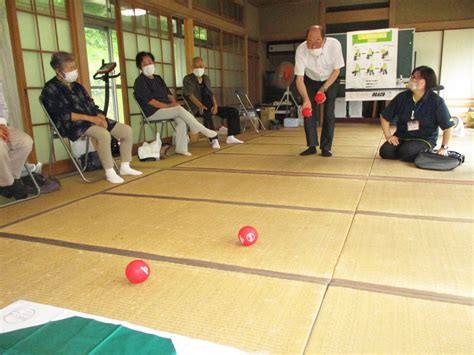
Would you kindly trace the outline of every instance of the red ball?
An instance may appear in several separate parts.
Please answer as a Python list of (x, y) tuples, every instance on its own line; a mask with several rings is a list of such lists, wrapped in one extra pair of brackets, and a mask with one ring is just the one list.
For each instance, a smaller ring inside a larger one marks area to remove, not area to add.
[(125, 274), (128, 280), (132, 283), (141, 283), (145, 281), (146, 281), (149, 276), (151, 271), (148, 265), (145, 261), (141, 260), (134, 260), (127, 265), (125, 272)]
[(302, 111), (303, 116), (306, 118), (312, 116), (312, 109), (309, 107), (305, 107)]
[(254, 227), (250, 226), (244, 226), (239, 230), (238, 237), (242, 245), (247, 246), (253, 245), (258, 239), (258, 233), (256, 229)]
[(324, 101), (326, 97), (326, 95), (322, 92), (317, 92), (315, 96), (315, 100), (317, 104), (323, 103), (321, 102)]

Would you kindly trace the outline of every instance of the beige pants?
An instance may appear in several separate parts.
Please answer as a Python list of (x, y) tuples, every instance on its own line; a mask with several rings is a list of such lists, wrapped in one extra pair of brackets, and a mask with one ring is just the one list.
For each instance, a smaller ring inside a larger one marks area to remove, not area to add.
[(3, 139), (0, 139), (0, 186), (9, 186), (13, 184), (14, 180), (20, 178), (22, 168), (24, 165), (28, 156), (32, 150), (33, 142), (30, 136), (23, 132), (17, 129), (9, 127), (10, 137), (10, 142), (6, 143)]
[(111, 151), (111, 136), (113, 136), (120, 141), (120, 154), (122, 162), (130, 162), (132, 159), (132, 146), (133, 140), (131, 127), (127, 125), (119, 123), (116, 124), (110, 133), (107, 129), (97, 126), (92, 126), (86, 131), (84, 135), (93, 138), (97, 141), (97, 151), (103, 167), (105, 169), (113, 168), (114, 164), (113, 157)]
[(180, 106), (176, 106), (176, 107), (160, 109), (152, 115), (147, 118), (151, 121), (158, 121), (168, 119), (173, 119), (176, 123), (176, 153), (183, 153), (188, 151), (188, 143), (187, 126), (189, 126), (191, 133), (201, 133), (208, 138), (212, 138), (216, 136), (216, 132), (208, 129), (203, 125), (189, 112)]

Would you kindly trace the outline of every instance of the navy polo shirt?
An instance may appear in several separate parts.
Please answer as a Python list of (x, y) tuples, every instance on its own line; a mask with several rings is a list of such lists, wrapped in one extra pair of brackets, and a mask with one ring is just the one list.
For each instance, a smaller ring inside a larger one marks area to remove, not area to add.
[[(435, 147), (438, 139), (438, 127), (444, 130), (454, 126), (454, 123), (447, 107), (443, 99), (431, 90), (425, 93), (422, 99), (415, 103), (411, 90), (406, 90), (397, 95), (381, 113), (381, 116), (386, 120), (393, 123), (396, 119), (396, 131), (394, 135), (401, 139), (421, 139), (430, 143), (432, 147)], [(412, 113), (414, 114), (414, 120), (419, 121), (419, 130), (408, 131), (407, 121), (411, 121)]]
[(169, 104), (170, 102), (168, 95), (172, 95), (169, 89), (166, 85), (163, 79), (158, 75), (154, 75), (153, 79), (149, 78), (141, 73), (136, 79), (134, 85), (134, 95), (138, 103), (147, 117), (153, 115), (159, 109), (155, 107), (148, 104), (152, 99), (154, 99), (163, 103)]

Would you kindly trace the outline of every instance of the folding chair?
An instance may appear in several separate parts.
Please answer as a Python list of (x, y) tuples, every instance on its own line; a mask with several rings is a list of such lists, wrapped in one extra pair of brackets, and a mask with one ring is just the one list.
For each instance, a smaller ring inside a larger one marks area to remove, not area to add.
[[(41, 96), (39, 99), (40, 104), (49, 120), (50, 126), (50, 135), (49, 168), (48, 176), (52, 176), (52, 170), (53, 156), (56, 162), (54, 147), (54, 139), (59, 138), (68, 155), (83, 181), (87, 183), (90, 183), (105, 179), (105, 176), (99, 178), (89, 179), (85, 176), (85, 170), (87, 166), (89, 149), (90, 145), (90, 137), (86, 137), (86, 142), (85, 161), (82, 167), (80, 161), (72, 153), (70, 147), (67, 143), (65, 138), (61, 136), (61, 135), (55, 123), (44, 106), (43, 102)], [(118, 171), (118, 167), (114, 159), (114, 164), (117, 171)]]
[(180, 100), (184, 105), (185, 109), (190, 112), (192, 112), (191, 107), (189, 103), (184, 94), (177, 94), (178, 103)]
[[(138, 141), (141, 143), (146, 140), (145, 125), (148, 125), (152, 131), (155, 138), (157, 133), (156, 124), (160, 124), (160, 137), (162, 140), (165, 124), (169, 123), (174, 131), (176, 131), (174, 119), (154, 120), (150, 120), (145, 114), (137, 100), (135, 96), (134, 97), (141, 114), (140, 126), (139, 137)], [(151, 125), (154, 124), (155, 126)]]
[(30, 170), (25, 163), (24, 167), (31, 178), (34, 184), (36, 189), (36, 193), (35, 194), (24, 199), (18, 200), (13, 200), (11, 201), (0, 205), (0, 209), (1, 208), (9, 206), (22, 202), (34, 199), (40, 196), (40, 188), (34, 176)]
[[(261, 126), (264, 131), (266, 130), (263, 123), (260, 118), (257, 111), (252, 104), (247, 94), (242, 95), (237, 89), (235, 92), (236, 96), (240, 104), (240, 108), (239, 110), (240, 116), (244, 118), (245, 122), (243, 130), (244, 133), (249, 122), (255, 130), (258, 135), (259, 132), (259, 126)], [(242, 97), (245, 97), (246, 103), (245, 105), (244, 101)]]

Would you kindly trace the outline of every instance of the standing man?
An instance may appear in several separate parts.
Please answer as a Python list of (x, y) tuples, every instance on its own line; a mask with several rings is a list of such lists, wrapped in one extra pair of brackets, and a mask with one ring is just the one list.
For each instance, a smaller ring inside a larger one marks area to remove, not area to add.
[(335, 38), (326, 38), (324, 28), (315, 24), (307, 29), (306, 41), (299, 45), (296, 51), (295, 62), (296, 85), (299, 92), (303, 99), (303, 109), (307, 107), (312, 109), (312, 116), (305, 119), (304, 124), (308, 148), (299, 155), (307, 155), (316, 154), (316, 146), (318, 145), (317, 128), (317, 123), (319, 115), (319, 108), (314, 99), (315, 93), (320, 92), (325, 93), (326, 97), (324, 101), (324, 119), (322, 129), (320, 146), (324, 157), (328, 157), (332, 156), (331, 150), (334, 132), (335, 118), (335, 102), (338, 89), (338, 84), (337, 80), (340, 72), (340, 68), (344, 67), (344, 62), (341, 45)]
[[(202, 116), (206, 127), (211, 130), (215, 130), (212, 115), (217, 115), (227, 120), (228, 128), (228, 135), (226, 141), (227, 144), (240, 144), (244, 142), (234, 137), (240, 133), (240, 116), (238, 110), (233, 107), (218, 106), (216, 98), (211, 88), (211, 83), (209, 77), (205, 73), (204, 63), (201, 57), (195, 57), (193, 60), (193, 73), (186, 75), (183, 80), (184, 96), (190, 101), (188, 101), (193, 114)], [(210, 143), (215, 148), (220, 148), (218, 140), (211, 140)]]

